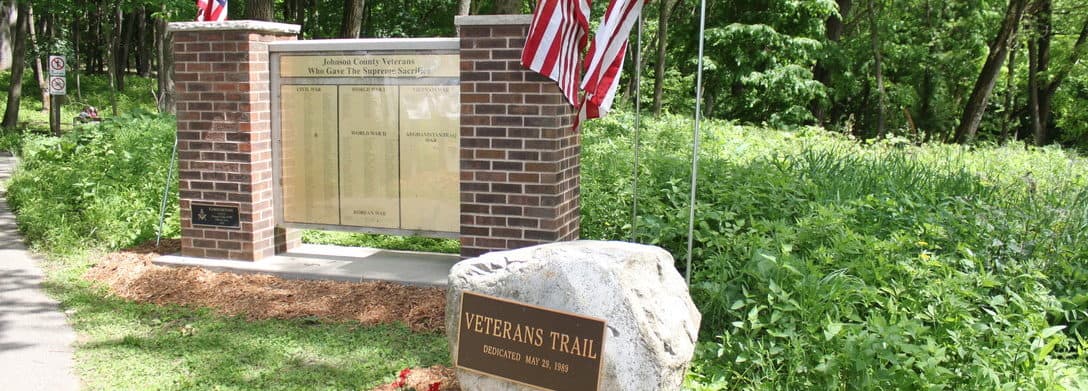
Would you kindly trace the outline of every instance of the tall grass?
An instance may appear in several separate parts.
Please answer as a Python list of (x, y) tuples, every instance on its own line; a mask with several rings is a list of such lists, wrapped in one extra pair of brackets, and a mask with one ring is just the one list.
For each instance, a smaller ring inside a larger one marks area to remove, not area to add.
[[(144, 112), (110, 119), (96, 126), (84, 126), (59, 138), (48, 136), (28, 136), (24, 138), (21, 165), (9, 184), (8, 199), (17, 215), (20, 228), (35, 247), (48, 253), (62, 255), (93, 248), (112, 249), (136, 244), (155, 236), (161, 199), (174, 138), (173, 118)], [(177, 180), (170, 182), (170, 196), (165, 235), (176, 235), (178, 231)]]
[[(1088, 305), (1088, 244), (1085, 160), (1060, 149), (983, 146), (975, 148), (941, 145), (913, 146), (903, 140), (885, 140), (868, 145), (819, 130), (781, 132), (709, 122), (701, 160), (691, 292), (703, 314), (699, 353), (689, 386), (699, 389), (1039, 389), (1084, 387)], [(690, 171), (690, 122), (673, 116), (648, 122), (640, 172), (638, 241), (665, 246), (680, 260), (686, 255), (687, 211)], [(629, 118), (615, 117), (593, 123), (584, 131), (583, 236), (596, 239), (624, 239), (630, 236), (631, 170), (616, 170), (616, 162), (631, 161)]]

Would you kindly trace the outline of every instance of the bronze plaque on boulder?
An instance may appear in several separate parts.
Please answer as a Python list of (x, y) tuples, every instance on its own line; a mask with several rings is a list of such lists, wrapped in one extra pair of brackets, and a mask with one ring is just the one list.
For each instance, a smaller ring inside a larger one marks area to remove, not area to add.
[(232, 228), (240, 228), (239, 209), (235, 206), (222, 206), (195, 204), (191, 204), (192, 216), (192, 225), (210, 226)]
[(604, 320), (554, 310), (470, 292), (463, 292), (459, 317), (457, 352), (454, 365), (459, 368), (535, 387), (556, 391), (582, 391), (598, 389), (606, 324)]

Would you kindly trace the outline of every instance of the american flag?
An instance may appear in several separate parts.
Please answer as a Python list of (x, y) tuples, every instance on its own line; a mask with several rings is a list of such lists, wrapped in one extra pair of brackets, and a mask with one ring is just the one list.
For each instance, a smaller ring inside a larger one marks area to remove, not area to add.
[(568, 101), (577, 108), (578, 105), (579, 60), (587, 44), (587, 35), (589, 28), (590, 0), (540, 0), (534, 14), (521, 59), (522, 65), (557, 82)]
[(197, 0), (196, 5), (198, 9), (196, 21), (218, 22), (226, 20), (227, 10), (227, 0)]
[(611, 0), (586, 57), (586, 72), (581, 87), (585, 92), (585, 101), (581, 108), (579, 120), (603, 117), (611, 108), (619, 82), (629, 35), (632, 28), (638, 20), (643, 6), (648, 0)]

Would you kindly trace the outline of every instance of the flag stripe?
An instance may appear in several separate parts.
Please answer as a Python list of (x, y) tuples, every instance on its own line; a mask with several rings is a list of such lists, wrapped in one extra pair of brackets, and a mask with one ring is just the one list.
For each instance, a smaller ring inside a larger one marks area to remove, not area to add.
[(197, 21), (217, 22), (226, 20), (227, 10), (228, 5), (227, 0), (196, 0), (197, 12)]
[(588, 41), (588, 16), (590, 0), (541, 0), (537, 6), (521, 57), (522, 65), (557, 82), (566, 99), (573, 105), (578, 106), (579, 61)]
[(579, 113), (579, 121), (602, 117), (610, 110), (617, 90), (627, 47), (627, 39), (642, 10), (645, 0), (611, 0), (586, 57), (586, 72), (580, 86), (585, 90), (584, 102)]

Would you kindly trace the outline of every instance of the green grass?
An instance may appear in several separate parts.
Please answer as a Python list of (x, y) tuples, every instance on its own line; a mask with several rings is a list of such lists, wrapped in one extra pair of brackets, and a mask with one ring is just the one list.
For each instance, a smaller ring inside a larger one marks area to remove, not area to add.
[(248, 321), (241, 318), (216, 315), (209, 310), (135, 303), (117, 298), (91, 285), (80, 277), (89, 265), (80, 258), (55, 258), (48, 262), (47, 291), (61, 302), (79, 336), (76, 348), (77, 369), (86, 388), (91, 390), (274, 389), (368, 389), (390, 381), (400, 368), (450, 363), (445, 336), (435, 333), (414, 333), (402, 325), (364, 327), (352, 322), (326, 323), (315, 319)]
[(352, 233), (348, 232), (305, 230), (303, 234), (303, 241), (307, 243), (360, 247), (370, 247), (394, 250), (432, 252), (455, 254), (460, 253), (460, 245), (458, 240), (421, 237)]

